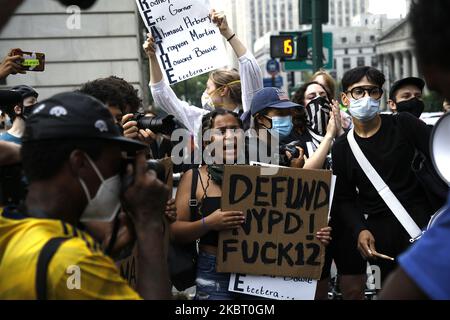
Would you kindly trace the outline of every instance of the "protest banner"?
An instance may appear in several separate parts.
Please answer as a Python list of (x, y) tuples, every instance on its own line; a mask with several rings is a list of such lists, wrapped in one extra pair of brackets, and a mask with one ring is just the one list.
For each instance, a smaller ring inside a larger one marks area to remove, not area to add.
[(171, 85), (225, 66), (228, 60), (223, 39), (218, 29), (209, 16), (210, 6), (208, 0), (136, 0), (138, 8), (144, 23), (155, 39), (157, 48), (157, 57), (165, 78)]
[(288, 168), (279, 168), (276, 175), (260, 175), (262, 168), (253, 166), (225, 166), (222, 189), (222, 211), (243, 211), (247, 219), (241, 227), (233, 230), (220, 232), (217, 262), (217, 272), (225, 272), (256, 275), (302, 277), (314, 279), (319, 279), (324, 261), (325, 248), (315, 236), (316, 232), (328, 224), (328, 211), (330, 199), (331, 171), (321, 170), (308, 170)]
[(268, 276), (257, 276), (238, 274), (231, 274), (230, 278), (229, 291), (249, 295), (270, 299), (281, 300), (314, 300), (317, 286), (317, 280), (313, 280), (308, 278), (282, 277)]

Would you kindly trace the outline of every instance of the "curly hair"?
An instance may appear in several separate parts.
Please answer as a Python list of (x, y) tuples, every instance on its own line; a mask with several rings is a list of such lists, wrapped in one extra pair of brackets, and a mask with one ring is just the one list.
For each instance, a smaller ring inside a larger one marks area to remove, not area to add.
[(123, 79), (115, 76), (109, 76), (111, 77), (98, 79), (87, 83), (82, 86), (79, 92), (90, 95), (107, 104), (114, 106), (118, 106), (123, 114), (130, 113), (136, 113), (142, 106), (142, 101), (138, 95), (138, 91), (129, 83)]
[(78, 91), (81, 93), (89, 95), (94, 97), (105, 104), (105, 105), (116, 106), (124, 113), (125, 105), (125, 101), (122, 95), (118, 89), (116, 84), (109, 78), (99, 79), (85, 83)]

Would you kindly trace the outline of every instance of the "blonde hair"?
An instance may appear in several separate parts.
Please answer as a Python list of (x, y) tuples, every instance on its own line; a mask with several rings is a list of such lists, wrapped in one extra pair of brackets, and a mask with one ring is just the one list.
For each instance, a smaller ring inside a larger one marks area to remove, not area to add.
[(242, 105), (242, 93), (240, 80), (240, 76), (239, 72), (235, 69), (219, 69), (211, 72), (209, 77), (214, 84), (217, 88), (228, 87), (230, 92), (230, 98), (234, 103), (238, 105)]
[(325, 70), (321, 69), (318, 71), (312, 76), (311, 81), (313, 82), (317, 82), (317, 78), (320, 76), (324, 77), (325, 84), (325, 88), (328, 92), (329, 96), (334, 99), (336, 96), (336, 83), (332, 76)]

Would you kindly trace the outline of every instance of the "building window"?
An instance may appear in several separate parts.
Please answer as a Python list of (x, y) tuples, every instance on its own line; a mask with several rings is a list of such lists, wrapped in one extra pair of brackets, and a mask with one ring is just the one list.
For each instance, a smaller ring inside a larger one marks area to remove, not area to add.
[(344, 70), (349, 70), (351, 67), (351, 62), (350, 58), (343, 58), (343, 66)]
[(355, 38), (357, 43), (361, 43), (361, 36), (356, 36), (356, 38)]
[(346, 37), (342, 37), (341, 40), (341, 42), (344, 43), (342, 44), (347, 43), (347, 38)]
[(348, 55), (348, 51), (347, 47), (344, 51), (344, 54), (347, 55)]
[(375, 42), (375, 38), (376, 39), (374, 35), (371, 35), (370, 37), (370, 41), (373, 42)]
[(362, 54), (363, 53), (363, 49), (361, 48), (359, 48), (359, 54)]
[(363, 57), (358, 57), (357, 60), (357, 65), (358, 67), (365, 66), (365, 58)]
[(377, 56), (373, 56), (371, 59), (371, 63), (372, 67), (377, 67), (378, 65), (378, 58)]

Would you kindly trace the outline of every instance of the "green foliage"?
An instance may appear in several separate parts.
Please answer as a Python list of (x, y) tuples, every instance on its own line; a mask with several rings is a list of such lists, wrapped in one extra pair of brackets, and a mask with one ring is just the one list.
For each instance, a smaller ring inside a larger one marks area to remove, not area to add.
[(206, 87), (206, 83), (210, 74), (204, 74), (199, 76), (198, 76), (174, 85), (172, 87), (177, 96), (182, 100), (186, 101), (190, 104), (201, 108), (201, 97)]

